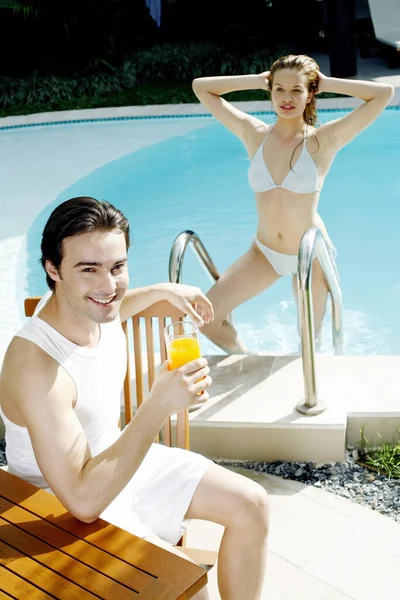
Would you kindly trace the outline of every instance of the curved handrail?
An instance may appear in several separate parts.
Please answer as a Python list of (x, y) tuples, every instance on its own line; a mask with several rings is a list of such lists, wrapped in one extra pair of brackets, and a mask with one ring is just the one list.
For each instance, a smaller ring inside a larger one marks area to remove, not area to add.
[[(189, 244), (192, 246), (195, 256), (199, 259), (200, 263), (212, 280), (217, 281), (220, 276), (218, 271), (215, 265), (201, 240), (195, 232), (191, 230), (185, 230), (179, 234), (175, 239), (172, 246), (169, 259), (169, 281), (175, 283), (182, 283), (183, 262), (186, 249)], [(227, 319), (232, 323), (232, 313), (229, 313)]]
[(314, 415), (323, 412), (326, 407), (322, 400), (318, 399), (315, 369), (315, 332), (313, 314), (313, 306), (311, 290), (312, 286), (312, 263), (315, 255), (319, 262), (327, 282), (332, 302), (332, 328), (333, 342), (336, 356), (343, 354), (343, 310), (342, 295), (339, 283), (339, 276), (336, 266), (329, 253), (326, 242), (320, 230), (316, 227), (311, 227), (304, 234), (300, 243), (298, 267), (299, 318), (301, 333), (302, 358), (303, 366), (305, 401), (298, 404), (296, 409), (303, 414)]

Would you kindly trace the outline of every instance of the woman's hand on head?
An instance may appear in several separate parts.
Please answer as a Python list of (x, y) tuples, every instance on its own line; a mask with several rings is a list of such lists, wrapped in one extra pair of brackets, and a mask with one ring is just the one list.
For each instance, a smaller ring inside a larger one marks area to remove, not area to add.
[(328, 77), (319, 71), (318, 72), (318, 90), (317, 88), (316, 95), (327, 90), (323, 89), (325, 88), (325, 83), (328, 78)]
[(266, 71), (259, 74), (260, 82), (260, 89), (264, 89), (268, 91), (269, 91), (269, 83), (268, 78), (270, 74), (270, 71)]

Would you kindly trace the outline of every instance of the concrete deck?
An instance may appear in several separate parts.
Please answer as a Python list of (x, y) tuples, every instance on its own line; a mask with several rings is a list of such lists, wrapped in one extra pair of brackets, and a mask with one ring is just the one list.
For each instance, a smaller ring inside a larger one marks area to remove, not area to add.
[[(262, 600), (394, 600), (398, 598), (398, 575), (400, 571), (400, 526), (392, 520), (366, 508), (312, 486), (306, 486), (297, 482), (241, 469), (233, 469), (256, 481), (266, 489), (270, 497), (271, 509), (271, 528), (267, 571)], [(189, 524), (187, 546), (213, 550), (218, 549), (223, 530), (221, 526), (202, 521), (193, 521)], [(210, 600), (220, 599), (217, 587), (217, 566), (208, 573)]]
[(210, 399), (197, 411), (190, 414), (191, 449), (215, 458), (274, 461), (272, 460), (331, 462), (344, 461), (346, 445), (360, 446), (362, 427), (370, 445), (377, 445), (384, 441), (390, 443), (400, 438), (397, 428), (400, 428), (400, 377), (400, 356), (338, 356), (316, 355), (316, 379), (318, 396), (327, 406), (326, 411), (316, 416), (305, 416), (296, 411), (296, 405), (304, 399), (304, 382), (301, 356), (240, 355), (228, 356), (214, 355), (208, 357), (213, 382), (210, 391)]

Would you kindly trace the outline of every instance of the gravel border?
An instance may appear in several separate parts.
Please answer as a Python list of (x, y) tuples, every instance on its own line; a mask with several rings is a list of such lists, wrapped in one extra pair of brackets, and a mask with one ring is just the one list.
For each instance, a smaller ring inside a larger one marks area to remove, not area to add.
[(0, 439), (0, 466), (6, 465), (5, 450), (5, 441), (4, 439)]
[(301, 482), (307, 485), (312, 485), (351, 500), (378, 512), (400, 523), (400, 479), (390, 479), (384, 475), (376, 473), (362, 466), (356, 462), (360, 457), (357, 449), (350, 446), (346, 452), (346, 459), (344, 463), (309, 463), (276, 461), (272, 462), (252, 461), (215, 461), (222, 465), (240, 467)]
[[(396, 522), (400, 523), (400, 479), (390, 479), (384, 475), (379, 475), (358, 464), (359, 454), (357, 449), (349, 448), (346, 452), (346, 461), (342, 463), (308, 463), (275, 461), (270, 463), (258, 461), (253, 462), (247, 461), (214, 461), (221, 465), (235, 466), (298, 481), (307, 485), (312, 485), (356, 502), (391, 518)], [(6, 464), (5, 453), (5, 441), (0, 439), (0, 466)]]

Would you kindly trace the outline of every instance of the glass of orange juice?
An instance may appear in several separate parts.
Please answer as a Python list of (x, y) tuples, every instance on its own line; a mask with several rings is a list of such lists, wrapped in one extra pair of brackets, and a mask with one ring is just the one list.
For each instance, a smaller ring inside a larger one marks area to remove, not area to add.
[[(164, 332), (166, 343), (169, 366), (169, 370), (173, 370), (178, 368), (191, 361), (201, 357), (201, 353), (199, 341), (199, 334), (198, 327), (193, 323), (189, 321), (174, 322), (165, 327)], [(198, 394), (203, 394), (203, 391)]]
[(174, 322), (165, 327), (164, 332), (166, 342), (169, 368), (171, 370), (181, 367), (188, 362), (201, 357), (198, 333), (198, 329), (196, 325), (189, 321)]

